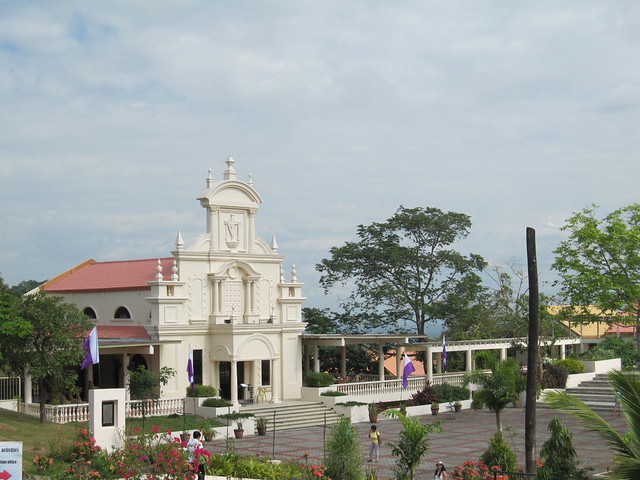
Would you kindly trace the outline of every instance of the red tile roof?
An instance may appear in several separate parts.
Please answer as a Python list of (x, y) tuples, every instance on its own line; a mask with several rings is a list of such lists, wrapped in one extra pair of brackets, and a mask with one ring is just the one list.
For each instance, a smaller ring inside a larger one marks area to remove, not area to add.
[(633, 325), (623, 324), (612, 324), (605, 333), (605, 335), (626, 334), (635, 334), (637, 328)]
[(150, 340), (151, 337), (144, 326), (124, 326), (100, 325), (97, 327), (98, 331), (98, 339), (141, 339)]
[[(148, 282), (154, 281), (157, 273), (156, 268), (158, 259), (145, 259), (143, 260), (115, 261), (111, 262), (97, 262), (90, 260), (44, 284), (41, 288), (49, 293), (110, 291), (127, 290), (141, 290), (150, 289)], [(162, 273), (165, 281), (171, 278), (174, 257), (167, 258), (161, 258)]]

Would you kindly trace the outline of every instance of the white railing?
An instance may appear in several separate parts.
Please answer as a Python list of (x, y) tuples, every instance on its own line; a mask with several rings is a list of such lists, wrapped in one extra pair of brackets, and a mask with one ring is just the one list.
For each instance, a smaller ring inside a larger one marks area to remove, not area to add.
[[(363, 395), (361, 396), (377, 395), (387, 393), (393, 393), (405, 391), (417, 391), (423, 389), (427, 378), (426, 376), (419, 376), (411, 375), (408, 379), (408, 386), (406, 390), (402, 387), (402, 379), (392, 379), (381, 381), (376, 381), (336, 384), (333, 387), (338, 391), (349, 395), (356, 396)], [(461, 372), (445, 374), (434, 375), (432, 384), (436, 385), (446, 383), (456, 386), (462, 386), (465, 373)]]
[[(143, 403), (146, 402), (145, 416), (157, 416), (168, 415), (174, 413), (182, 414), (184, 405), (184, 398), (166, 398), (162, 399), (126, 401), (125, 411), (126, 417), (141, 417)], [(47, 421), (56, 423), (87, 422), (89, 419), (89, 403), (84, 404), (45, 405), (45, 414)], [(21, 403), (19, 409), (23, 412), (29, 415), (40, 417), (40, 408), (39, 404), (31, 403)]]

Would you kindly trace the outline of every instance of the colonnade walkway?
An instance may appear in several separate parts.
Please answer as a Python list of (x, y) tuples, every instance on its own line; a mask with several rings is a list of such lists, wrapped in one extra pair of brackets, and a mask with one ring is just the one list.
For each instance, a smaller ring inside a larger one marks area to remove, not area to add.
[[(427, 415), (419, 417), (422, 423), (427, 424), (442, 421), (442, 433), (432, 433), (429, 437), (429, 448), (426, 456), (415, 478), (432, 478), (435, 461), (443, 461), (450, 474), (456, 465), (462, 465), (465, 460), (477, 461), (487, 448), (491, 437), (496, 431), (495, 414), (486, 409), (478, 410), (463, 410), (457, 413), (441, 413), (437, 416)], [(233, 441), (233, 447), (238, 454), (304, 462), (303, 455), (308, 452), (310, 463), (322, 463), (324, 459), (324, 440), (329, 438), (331, 427), (309, 427), (276, 432), (275, 440), (272, 431), (265, 436), (251, 436)], [(586, 429), (578, 419), (545, 406), (539, 406), (536, 413), (536, 445), (538, 456), (543, 443), (549, 438), (548, 425), (555, 416), (560, 417), (573, 434), (573, 443), (582, 466), (594, 468), (588, 475), (596, 479), (598, 474), (604, 472), (612, 465), (613, 453), (598, 435)], [(377, 424), (383, 443), (379, 463), (367, 463), (369, 443), (367, 434), (370, 427), (370, 423), (359, 423), (354, 425), (358, 432), (365, 467), (377, 470), (378, 478), (396, 478), (393, 472), (396, 458), (392, 456), (388, 442), (395, 443), (402, 428), (400, 420), (380, 415)], [(508, 407), (503, 411), (502, 417), (506, 441), (516, 453), (520, 465), (524, 465), (524, 437), (525, 409)], [(612, 412), (601, 412), (600, 415), (620, 432), (626, 430), (622, 416), (614, 416)], [(213, 453), (224, 453), (228, 447), (225, 439), (214, 439), (205, 446)]]

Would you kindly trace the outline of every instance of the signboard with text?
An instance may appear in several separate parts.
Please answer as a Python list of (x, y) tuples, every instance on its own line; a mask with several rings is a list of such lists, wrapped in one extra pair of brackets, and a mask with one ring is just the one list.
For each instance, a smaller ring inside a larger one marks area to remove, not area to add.
[(0, 480), (22, 480), (22, 466), (23, 446), (22, 442), (0, 442)]

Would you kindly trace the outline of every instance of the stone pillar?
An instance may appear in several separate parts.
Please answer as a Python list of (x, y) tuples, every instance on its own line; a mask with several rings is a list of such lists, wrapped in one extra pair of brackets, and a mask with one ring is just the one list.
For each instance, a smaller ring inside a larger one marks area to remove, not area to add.
[(313, 345), (314, 351), (314, 369), (313, 371), (317, 373), (320, 372), (320, 367), (319, 350), (319, 346), (316, 344)]
[(23, 403), (32, 403), (33, 399), (32, 398), (32, 379), (28, 372), (25, 367), (23, 376), (24, 380)]
[(271, 374), (272, 382), (272, 400), (271, 398), (272, 403), (280, 403), (279, 393), (282, 383), (280, 367), (280, 362), (278, 358), (273, 358), (271, 362), (272, 368), (272, 376)]
[(500, 351), (500, 360), (502, 361), (506, 360), (507, 356), (507, 348), (501, 348)]
[(442, 352), (436, 352), (436, 363), (435, 361), (436, 372), (434, 373), (441, 374), (442, 372)]
[(346, 368), (346, 347), (347, 346), (344, 345), (340, 346), (340, 374), (341, 376), (344, 380), (346, 382), (347, 369)]
[(427, 347), (425, 361), (426, 359), (426, 366), (427, 372), (426, 370), (427, 380), (432, 383), (433, 383), (433, 353), (430, 347)]
[(566, 359), (566, 346), (564, 345), (559, 345), (560, 353), (560, 358), (562, 359)]
[(403, 355), (405, 352), (405, 348), (403, 347), (398, 347), (396, 354), (396, 367), (397, 373), (396, 378), (401, 379), (403, 375), (404, 362), (403, 361)]
[(237, 362), (235, 359), (231, 361), (231, 382), (230, 388), (231, 392), (231, 403), (236, 406), (239, 405), (238, 396), (238, 377), (237, 366)]
[(248, 244), (247, 248), (249, 252), (255, 252), (255, 222), (256, 210), (254, 209), (249, 210), (248, 219), (249, 220), (248, 225)]
[(465, 353), (466, 353), (466, 371), (468, 372), (472, 372), (473, 370), (473, 353), (472, 349), (469, 348)]
[(129, 364), (129, 355), (125, 353), (126, 354), (122, 354), (123, 375), (123, 379), (122, 383), (125, 390), (125, 400), (128, 401), (130, 400), (129, 383), (129, 375), (127, 374), (128, 370), (127, 368)]

